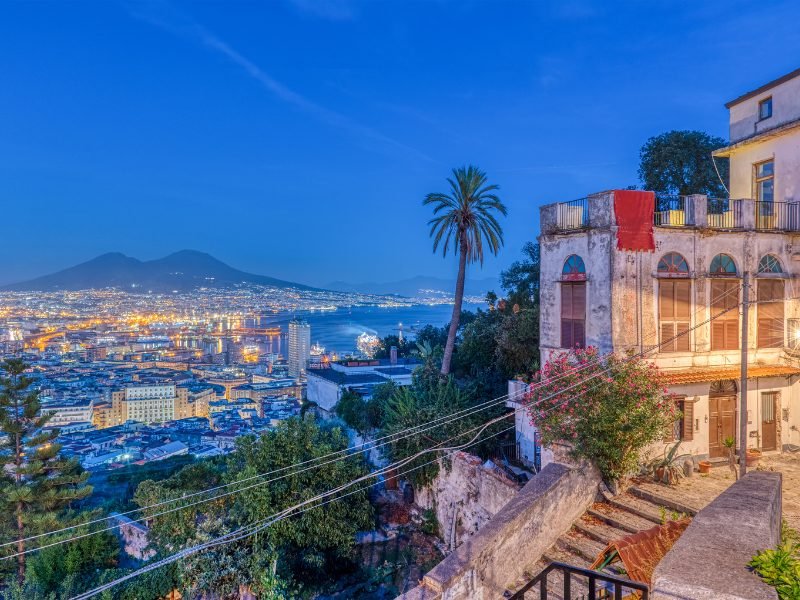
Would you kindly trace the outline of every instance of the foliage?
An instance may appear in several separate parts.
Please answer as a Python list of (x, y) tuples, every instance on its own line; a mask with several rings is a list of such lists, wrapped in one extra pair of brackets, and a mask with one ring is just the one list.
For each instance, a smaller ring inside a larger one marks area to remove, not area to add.
[[(677, 460), (686, 456), (686, 455), (677, 456), (677, 452), (682, 442), (679, 440), (670, 448), (665, 448), (663, 456), (650, 461), (647, 466), (649, 471), (657, 481), (668, 484), (673, 484), (684, 476), (683, 467)], [(681, 417), (677, 413), (676, 418)]]
[(615, 481), (634, 471), (645, 448), (663, 437), (664, 430), (676, 420), (676, 407), (660, 384), (660, 375), (655, 365), (633, 357), (601, 356), (595, 347), (555, 354), (543, 367), (540, 376), (545, 383), (526, 399), (532, 423), (538, 427), (545, 445), (559, 442), (571, 444), (574, 455), (593, 461), (607, 481)]
[(528, 242), (523, 246), (523, 259), (515, 262), (507, 269), (502, 272), (500, 278), (501, 286), (508, 295), (508, 300), (512, 305), (517, 304), (521, 307), (538, 307), (539, 301), (540, 271), (540, 248), (538, 243)]
[[(412, 427), (423, 426), (435, 420), (468, 408), (476, 404), (475, 396), (459, 388), (451, 378), (441, 379), (416, 378), (414, 386), (399, 388), (389, 401), (385, 410), (385, 423), (380, 435), (390, 435)], [(389, 444), (387, 452), (394, 462), (409, 458), (424, 450), (435, 447), (451, 447), (468, 442), (476, 435), (481, 424), (499, 413), (501, 407), (464, 415), (414, 435), (398, 439)], [(408, 473), (407, 477), (416, 487), (423, 487), (434, 479), (438, 473), (439, 465), (432, 460), (441, 452), (429, 452), (404, 465), (401, 470)], [(481, 438), (486, 438), (500, 429), (502, 425), (494, 424), (481, 433)], [(481, 450), (478, 446), (471, 448), (472, 453)]]
[(669, 194), (685, 195), (694, 194), (705, 194), (711, 197), (720, 198), (728, 195), (716, 172), (713, 161), (717, 160), (717, 168), (724, 181), (728, 180), (729, 164), (725, 159), (712, 159), (711, 152), (726, 145), (725, 140), (699, 131), (670, 131), (649, 139), (640, 150), (639, 176), (644, 188)]
[(421, 531), (429, 535), (439, 535), (439, 524), (436, 513), (433, 509), (426, 509), (422, 515), (423, 519), (421, 527)]
[(495, 214), (507, 215), (507, 209), (495, 192), (500, 188), (496, 185), (488, 184), (486, 174), (474, 166), (454, 169), (448, 181), (451, 190), (447, 193), (431, 193), (424, 198), (423, 205), (433, 205), (433, 217), (429, 222), (434, 254), (441, 247), (444, 257), (450, 248), (460, 256), (456, 285), (454, 307), (442, 361), (441, 371), (443, 375), (449, 374), (461, 312), (467, 263), (484, 262), (484, 246), (496, 256), (503, 243), (503, 233)]
[[(247, 436), (237, 440), (237, 447), (222, 466), (204, 460), (186, 467), (170, 479), (158, 482), (144, 481), (136, 492), (135, 501), (142, 506), (222, 484), (234, 484), (228, 491), (240, 490), (235, 493), (154, 518), (151, 527), (152, 544), (160, 555), (223, 535), (240, 527), (264, 520), (284, 509), (357, 478), (368, 471), (360, 455), (339, 461), (323, 461), (319, 466), (303, 469), (287, 469), (347, 448), (347, 435), (338, 427), (319, 427), (314, 420), (293, 418), (281, 423), (277, 429), (258, 438)], [(311, 509), (278, 522), (255, 535), (210, 549), (182, 560), (176, 567), (175, 579), (179, 588), (191, 597), (211, 592), (222, 598), (238, 597), (239, 589), (246, 588), (259, 597), (281, 597), (289, 580), (313, 584), (327, 581), (348, 565), (355, 532), (372, 527), (372, 512), (363, 483), (346, 501), (329, 503), (322, 507), (316, 502)], [(258, 476), (263, 472), (280, 472), (268, 480)], [(198, 501), (192, 497), (186, 504)]]
[(401, 340), (399, 335), (390, 334), (382, 338), (379, 345), (372, 358), (379, 359), (385, 359), (390, 357), (390, 350), (393, 346), (397, 348), (399, 358), (404, 358), (413, 355), (416, 346), (414, 342), (405, 337)]
[(748, 565), (769, 585), (775, 587), (780, 600), (795, 600), (800, 598), (800, 545), (798, 545), (797, 532), (787, 527), (784, 522), (781, 543), (776, 549), (769, 549), (758, 552)]
[[(31, 386), (33, 380), (24, 374), (29, 366), (19, 359), (8, 359), (0, 365), (0, 456), (2, 475), (0, 482), (0, 542), (17, 541), (13, 546), (5, 546), (4, 553), (21, 552), (30, 547), (25, 541), (26, 537), (72, 525), (77, 525), (95, 516), (90, 513), (78, 514), (72, 508), (73, 503), (87, 497), (93, 489), (85, 484), (88, 475), (76, 460), (62, 458), (60, 453), (61, 447), (54, 442), (58, 430), (42, 430), (50, 417), (41, 415), (38, 394)], [(19, 585), (25, 585), (26, 555), (20, 553), (17, 557), (17, 581)], [(69, 571), (77, 575), (78, 571)]]
[(349, 389), (345, 389), (335, 407), (336, 414), (350, 427), (360, 434), (364, 434), (369, 430), (369, 425), (367, 415), (367, 401), (358, 393)]

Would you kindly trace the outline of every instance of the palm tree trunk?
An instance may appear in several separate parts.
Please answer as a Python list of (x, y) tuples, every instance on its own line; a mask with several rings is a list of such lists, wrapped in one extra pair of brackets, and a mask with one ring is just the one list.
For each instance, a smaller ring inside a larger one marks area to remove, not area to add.
[(449, 375), (451, 363), (462, 307), (465, 281), (465, 276), (467, 256), (466, 244), (462, 241), (460, 247), (459, 268), (457, 277), (453, 311), (448, 333), (448, 336), (443, 357), (441, 371), (442, 375)]

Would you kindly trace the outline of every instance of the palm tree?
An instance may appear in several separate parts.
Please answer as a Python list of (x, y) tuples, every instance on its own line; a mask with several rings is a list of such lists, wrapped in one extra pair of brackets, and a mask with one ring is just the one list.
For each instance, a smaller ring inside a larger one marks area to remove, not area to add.
[(463, 301), (466, 265), (479, 262), (483, 265), (485, 245), (496, 256), (503, 243), (503, 233), (495, 214), (507, 215), (507, 208), (493, 192), (500, 187), (496, 185), (488, 185), (485, 173), (473, 165), (452, 170), (452, 177), (447, 180), (450, 186), (450, 193), (433, 193), (426, 195), (423, 205), (434, 204), (433, 217), (429, 222), (434, 252), (442, 245), (443, 256), (447, 256), (448, 250), (459, 253), (459, 263), (452, 318), (450, 324), (441, 369), (443, 375), (449, 374), (451, 362)]

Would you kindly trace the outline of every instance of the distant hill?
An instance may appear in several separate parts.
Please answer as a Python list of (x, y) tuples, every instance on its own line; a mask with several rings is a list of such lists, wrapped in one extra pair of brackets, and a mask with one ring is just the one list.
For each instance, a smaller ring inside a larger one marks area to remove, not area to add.
[(318, 289), (300, 284), (240, 271), (218, 260), (207, 253), (191, 250), (183, 250), (155, 260), (143, 261), (116, 252), (104, 254), (88, 261), (63, 270), (27, 281), (4, 286), (0, 289), (12, 291), (45, 291), (66, 290), (70, 291), (113, 287), (130, 291), (155, 292), (189, 291), (200, 287), (223, 288), (242, 283), (308, 290)]
[[(325, 285), (325, 289), (352, 293), (356, 292), (380, 295), (388, 295), (392, 294), (413, 297), (423, 295), (427, 290), (432, 290), (450, 295), (454, 293), (455, 281), (450, 279), (424, 276), (419, 276), (411, 278), (383, 283), (370, 282), (357, 284), (339, 281), (335, 281)], [(465, 295), (483, 296), (490, 290), (500, 293), (499, 282), (497, 278), (471, 279), (467, 277), (465, 285)]]

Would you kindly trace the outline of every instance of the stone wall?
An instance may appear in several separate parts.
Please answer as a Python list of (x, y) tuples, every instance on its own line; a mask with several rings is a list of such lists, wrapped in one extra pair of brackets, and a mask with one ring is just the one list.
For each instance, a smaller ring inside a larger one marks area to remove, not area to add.
[(781, 473), (753, 471), (730, 487), (696, 515), (690, 525), (656, 568), (653, 575), (652, 600), (777, 600), (777, 592), (746, 567), (757, 551), (776, 547), (780, 541), (782, 513), (781, 504)]
[(495, 467), (485, 465), (479, 457), (462, 452), (458, 452), (451, 457), (449, 470), (443, 466), (431, 486), (415, 492), (415, 503), (425, 509), (434, 509), (439, 525), (440, 535), (450, 549), (454, 549), (466, 539), (476, 533), (518, 493), (520, 486)]
[(417, 598), (449, 600), (487, 600), (501, 597), (507, 588), (520, 578), (573, 523), (595, 499), (601, 478), (595, 469), (585, 466), (573, 467), (558, 463), (551, 463), (529, 482), (475, 535), (467, 540), (426, 575), (421, 585), (401, 598)]

